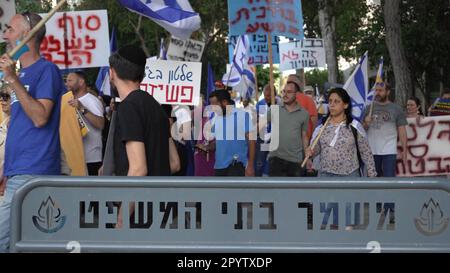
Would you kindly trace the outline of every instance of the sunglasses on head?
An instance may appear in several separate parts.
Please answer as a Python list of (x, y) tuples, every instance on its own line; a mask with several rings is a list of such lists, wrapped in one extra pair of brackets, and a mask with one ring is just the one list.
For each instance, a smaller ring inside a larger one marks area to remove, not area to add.
[(27, 12), (21, 13), (21, 14), (27, 21), (31, 29), (32, 27), (31, 21), (30, 14), (27, 10)]

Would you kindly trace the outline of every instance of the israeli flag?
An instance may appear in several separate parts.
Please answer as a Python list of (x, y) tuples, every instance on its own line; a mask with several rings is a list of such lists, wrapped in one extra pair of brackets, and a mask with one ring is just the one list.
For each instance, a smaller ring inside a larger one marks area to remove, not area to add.
[(161, 38), (160, 43), (160, 48), (159, 57), (157, 57), (161, 60), (167, 60), (167, 53), (164, 46), (164, 38)]
[(383, 65), (384, 61), (382, 56), (380, 59), (379, 66), (377, 73), (375, 82), (368, 94), (366, 104), (370, 104), (374, 99), (375, 92), (375, 88), (377, 84), (385, 82), (383, 80)]
[[(111, 96), (110, 78), (109, 75), (109, 68), (108, 66), (106, 67), (101, 67), (98, 74), (95, 85), (97, 89), (101, 95), (106, 95)], [(117, 45), (116, 32), (114, 27), (113, 27), (111, 36), (110, 41), (110, 52), (113, 53), (117, 51)]]
[(192, 33), (200, 28), (201, 20), (198, 13), (194, 12), (188, 0), (118, 0), (120, 4), (131, 11), (148, 18), (154, 21), (173, 35), (183, 40), (188, 39)]
[(253, 96), (256, 86), (256, 81), (253, 70), (251, 68), (248, 64), (248, 56), (249, 40), (246, 35), (242, 35), (238, 38), (233, 55), (233, 61), (229, 71), (223, 75), (222, 80), (223, 83), (228, 86), (234, 87), (234, 89), (240, 93), (243, 98), (249, 98)]
[(368, 103), (368, 66), (368, 53), (367, 50), (361, 58), (358, 64), (353, 72), (346, 82), (343, 87), (348, 93), (351, 98), (352, 106), (352, 113), (354, 118), (361, 120), (363, 116), (365, 107)]

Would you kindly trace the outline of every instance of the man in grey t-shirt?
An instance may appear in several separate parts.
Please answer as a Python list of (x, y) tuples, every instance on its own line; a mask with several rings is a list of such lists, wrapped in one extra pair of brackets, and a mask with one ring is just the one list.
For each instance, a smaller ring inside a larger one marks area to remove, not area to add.
[[(277, 122), (278, 126), (274, 126), (272, 132), (272, 140), (279, 144), (277, 148), (269, 153), (269, 176), (303, 176), (303, 171), (300, 165), (303, 158), (304, 151), (308, 146), (308, 141), (307, 132), (309, 120), (309, 114), (305, 109), (301, 108), (296, 99), (297, 86), (293, 83), (288, 81), (283, 90), (283, 104), (279, 109), (279, 116), (277, 120), (271, 120), (271, 113), (268, 114), (268, 121), (273, 123)], [(278, 127), (279, 131), (274, 129)]]
[(370, 106), (366, 107), (364, 122), (365, 129), (368, 130), (368, 139), (374, 158), (378, 176), (389, 177), (395, 177), (397, 153), (397, 137), (399, 137), (402, 147), (400, 157), (406, 164), (407, 156), (407, 142), (406, 127), (407, 123), (405, 113), (399, 105), (389, 101), (390, 87), (388, 83), (377, 83), (375, 91), (375, 99), (373, 107), (372, 115), (370, 115)]

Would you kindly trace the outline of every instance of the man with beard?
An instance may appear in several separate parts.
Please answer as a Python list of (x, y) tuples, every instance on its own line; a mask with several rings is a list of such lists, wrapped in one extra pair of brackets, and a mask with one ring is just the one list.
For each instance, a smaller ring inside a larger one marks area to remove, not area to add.
[(397, 154), (397, 137), (399, 137), (401, 143), (402, 149), (399, 156), (406, 165), (407, 159), (407, 142), (406, 127), (407, 123), (405, 114), (401, 107), (393, 102), (389, 101), (390, 85), (386, 82), (376, 83), (375, 92), (375, 100), (373, 103), (372, 115), (370, 117), (370, 106), (366, 107), (363, 126), (368, 132), (368, 139), (374, 158), (378, 176), (387, 177), (395, 177)]
[(83, 138), (84, 157), (87, 167), (89, 176), (94, 176), (98, 175), (98, 171), (102, 164), (102, 131), (105, 123), (103, 114), (104, 114), (103, 104), (97, 97), (88, 92), (86, 75), (82, 71), (77, 71), (68, 74), (66, 81), (67, 88), (72, 91), (73, 98), (67, 102), (70, 106), (75, 108), (86, 123), (88, 128), (88, 132)]
[[(20, 56), (21, 69), (17, 75), (15, 71), (15, 63), (6, 53), (0, 58), (0, 69), (4, 74), (5, 83), (9, 85), (11, 100), (11, 117), (7, 137), (5, 151), (4, 176), (7, 180), (3, 179), (3, 183), (6, 183), (5, 197), (0, 204), (0, 252), (8, 251), (9, 247), (10, 215), (10, 207), (13, 196), (17, 189), (24, 185), (33, 175), (59, 175), (61, 171), (61, 159), (59, 131), (60, 105), (60, 100), (64, 90), (64, 84), (58, 67), (40, 56), (39, 47), (45, 35), (45, 27), (42, 27), (27, 44), (29, 50)], [(34, 13), (24, 13), (13, 16), (2, 37), (7, 43), (8, 50), (12, 49), (18, 40), (22, 39), (42, 18)]]
[(210, 142), (207, 150), (215, 150), (215, 176), (254, 176), (254, 170), (255, 148), (256, 142), (249, 113), (235, 107), (231, 99), (229, 92), (225, 90), (216, 90), (210, 94), (209, 99), (212, 109), (216, 113), (212, 121), (213, 126), (212, 131), (215, 138), (215, 142)]
[(272, 133), (272, 139), (278, 138), (278, 147), (269, 153), (269, 176), (285, 176), (296, 177), (303, 176), (303, 171), (300, 165), (303, 159), (304, 152), (308, 146), (308, 138), (307, 134), (309, 119), (309, 113), (299, 105), (296, 98), (297, 89), (296, 88), (296, 83), (288, 81), (284, 87), (282, 92), (283, 98), (283, 104), (279, 109), (278, 120), (271, 120), (271, 114), (269, 108), (268, 121), (270, 122), (279, 124), (279, 131)]

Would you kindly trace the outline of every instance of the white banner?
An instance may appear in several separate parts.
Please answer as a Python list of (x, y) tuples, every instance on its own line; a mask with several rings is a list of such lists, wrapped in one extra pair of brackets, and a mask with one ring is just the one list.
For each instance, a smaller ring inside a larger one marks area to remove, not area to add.
[(203, 42), (190, 39), (186, 40), (182, 40), (171, 36), (169, 47), (167, 53), (167, 58), (170, 60), (179, 61), (196, 62), (200, 62), (205, 45)]
[[(98, 67), (109, 66), (108, 59), (110, 55), (108, 20), (107, 10), (92, 10), (90, 11), (64, 12), (57, 12), (46, 24), (46, 36), (41, 45), (41, 52), (45, 58), (56, 64), (62, 69), (71, 68), (79, 68)], [(45, 17), (45, 14), (40, 15)], [(67, 38), (64, 38), (65, 33)]]
[(201, 71), (202, 63), (198, 62), (183, 62), (159, 60), (151, 60), (149, 57), (146, 64), (145, 77), (141, 84), (141, 89), (151, 94), (160, 104), (198, 105), (200, 97)]
[[(415, 176), (437, 176), (450, 174), (450, 116), (441, 116), (439, 117), (427, 117), (419, 119), (420, 120), (408, 118), (407, 135), (407, 160), (406, 164), (401, 160), (397, 158), (397, 176), (404, 176), (408, 177)], [(398, 146), (399, 154), (402, 149), (399, 141)]]
[(280, 61), (280, 65), (279, 70), (284, 71), (294, 69), (299, 69), (307, 67), (313, 68), (324, 67), (326, 63), (325, 58), (325, 52), (323, 39), (306, 39), (302, 40), (294, 41), (286, 43), (279, 43)]
[(16, 14), (15, 5), (15, 1), (13, 0), (1, 0), (0, 2), (0, 43), (4, 42), (3, 37), (3, 35), (1, 35), (5, 31), (6, 27), (5, 25), (9, 23), (10, 19)]

